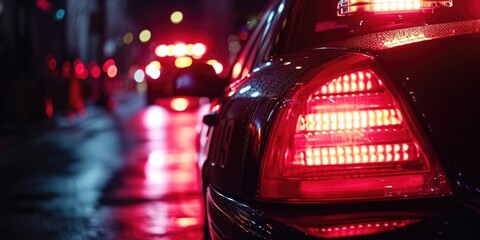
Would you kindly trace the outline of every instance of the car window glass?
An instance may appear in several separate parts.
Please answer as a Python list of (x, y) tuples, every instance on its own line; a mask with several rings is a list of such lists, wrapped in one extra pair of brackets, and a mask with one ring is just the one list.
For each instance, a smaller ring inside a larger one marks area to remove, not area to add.
[(281, 19), (283, 10), (285, 6), (284, 1), (280, 1), (272, 4), (270, 6), (265, 12), (265, 16), (262, 20), (262, 25), (257, 28), (258, 30), (256, 38), (252, 42), (251, 49), (247, 52), (249, 53), (243, 64), (243, 66), (237, 73), (239, 74), (238, 79), (241, 79), (249, 74), (253, 69), (257, 67), (262, 63), (270, 59), (270, 54), (274, 44), (280, 31), (276, 31), (283, 26), (277, 26), (282, 23)]
[(337, 14), (338, 0), (298, 0), (291, 12), (291, 16), (288, 22), (287, 31), (283, 34), (285, 48), (284, 52), (290, 52), (298, 50), (320, 47), (324, 44), (362, 35), (403, 28), (407, 25), (411, 27), (437, 24), (441, 23), (462, 21), (476, 19), (480, 18), (480, 11), (473, 9), (478, 9), (478, 0), (472, 0), (454, 1), (453, 7), (438, 9), (434, 11), (424, 11), (400, 17), (401, 21), (386, 21), (381, 18), (381, 14), (377, 15), (366, 15), (354, 14), (343, 16)]
[(272, 50), (275, 44), (277, 44), (281, 30), (284, 26), (283, 21), (284, 23), (284, 10), (286, 6), (284, 0), (274, 5), (267, 19), (266, 25), (263, 31), (262, 38), (258, 44), (257, 51), (257, 55), (251, 60), (253, 67), (257, 67), (260, 64), (271, 59)]
[(260, 49), (264, 42), (270, 28), (272, 24), (272, 21), (275, 14), (271, 10), (269, 14), (263, 28), (262, 27), (261, 32), (255, 42), (253, 47), (252, 52), (249, 56), (245, 65), (245, 67), (244, 71), (241, 76), (243, 76), (247, 75), (254, 66), (254, 60), (259, 56), (261, 49)]
[(230, 76), (232, 82), (238, 80), (240, 77), (244, 67), (248, 56), (252, 50), (252, 47), (259, 34), (261, 26), (265, 22), (260, 20), (260, 21), (251, 34), (248, 39), (246, 43), (242, 48), (233, 66), (231, 71)]
[[(253, 62), (256, 57), (257, 57), (259, 52), (258, 49), (262, 40), (264, 40), (268, 30), (271, 25), (267, 22), (272, 20), (273, 14), (271, 18), (269, 14), (262, 14), (262, 18), (260, 19), (258, 24), (255, 28), (253, 32), (250, 36), (247, 42), (240, 53), (231, 71), (231, 83), (244, 77), (251, 71)], [(276, 6), (276, 4), (270, 4), (263, 13), (268, 12), (273, 12), (273, 6)]]

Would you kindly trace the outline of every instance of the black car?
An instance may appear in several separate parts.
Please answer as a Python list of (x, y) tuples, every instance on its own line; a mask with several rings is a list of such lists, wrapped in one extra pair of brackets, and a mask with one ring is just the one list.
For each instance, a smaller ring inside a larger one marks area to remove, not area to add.
[(272, 0), (266, 7), (248, 41), (241, 52), (227, 79), (214, 77), (208, 66), (193, 66), (177, 76), (174, 88), (178, 94), (210, 97), (212, 111), (203, 118), (204, 127), (200, 135), (199, 162), (203, 175), (208, 235), (212, 239), (478, 239), (480, 235), (480, 160), (478, 152), (480, 144), (480, 0)]

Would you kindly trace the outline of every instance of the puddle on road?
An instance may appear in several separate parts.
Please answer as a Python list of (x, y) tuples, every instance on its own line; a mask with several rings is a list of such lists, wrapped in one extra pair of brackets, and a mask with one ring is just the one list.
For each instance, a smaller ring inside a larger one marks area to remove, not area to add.
[(129, 240), (134, 239), (142, 240), (145, 239), (173, 239), (192, 240), (203, 239), (203, 203), (201, 197), (194, 197), (189, 199), (153, 202), (123, 206), (108, 206), (104, 207), (98, 212), (100, 217), (104, 215), (105, 219), (97, 219), (104, 226), (108, 226), (108, 229), (99, 229), (98, 233), (107, 239)]
[(192, 240), (203, 239), (203, 202), (199, 180), (199, 173), (196, 161), (197, 155), (195, 148), (196, 127), (198, 116), (194, 113), (168, 113), (157, 108), (149, 108), (133, 118), (132, 124), (126, 127), (132, 138), (136, 139), (137, 143), (128, 154), (129, 161), (124, 168), (112, 181), (112, 187), (105, 192), (104, 203), (101, 207), (96, 222), (101, 223), (98, 227), (98, 234), (105, 239), (171, 239)]

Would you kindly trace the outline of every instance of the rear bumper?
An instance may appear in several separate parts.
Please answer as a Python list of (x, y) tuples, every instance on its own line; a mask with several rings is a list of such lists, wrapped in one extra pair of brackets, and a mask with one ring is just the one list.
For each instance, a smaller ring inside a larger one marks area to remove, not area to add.
[[(308, 205), (294, 206), (283, 204), (276, 205), (268, 204), (259, 204), (255, 207), (244, 204), (226, 196), (209, 187), (207, 191), (206, 203), (209, 228), (212, 239), (223, 239), (227, 240), (244, 239), (341, 239), (357, 231), (342, 231), (341, 227), (357, 225), (365, 227), (372, 222), (389, 222), (407, 220), (412, 220), (408, 225), (391, 230), (378, 232), (373, 234), (355, 236), (351, 235), (349, 239), (477, 239), (480, 234), (480, 214), (477, 209), (472, 208), (452, 198), (391, 202), (382, 202), (342, 205)], [(327, 231), (338, 231), (329, 235)]]
[(294, 229), (278, 223), (267, 217), (262, 212), (257, 209), (240, 203), (208, 187), (207, 192), (206, 203), (210, 233), (212, 240), (218, 239), (233, 240), (247, 239), (251, 240), (262, 239), (305, 239), (305, 235)]

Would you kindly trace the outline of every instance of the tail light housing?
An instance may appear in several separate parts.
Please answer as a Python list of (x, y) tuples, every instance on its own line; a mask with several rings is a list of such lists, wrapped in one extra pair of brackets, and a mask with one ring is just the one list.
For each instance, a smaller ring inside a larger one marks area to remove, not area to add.
[(299, 86), (290, 93), (276, 115), (262, 164), (258, 198), (265, 201), (306, 202), (324, 202), (337, 201), (393, 199), (442, 196), (452, 194), (444, 172), (430, 150), (423, 136), (414, 123), (406, 105), (402, 101), (394, 87), (387, 84), (386, 78), (370, 58), (364, 56), (354, 55), (329, 65), (320, 67), (313, 76), (307, 76)]

